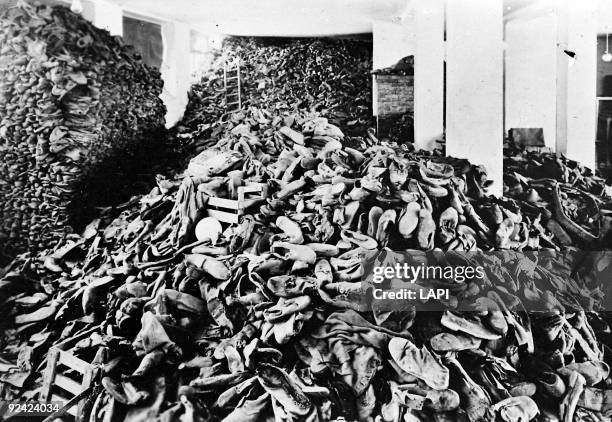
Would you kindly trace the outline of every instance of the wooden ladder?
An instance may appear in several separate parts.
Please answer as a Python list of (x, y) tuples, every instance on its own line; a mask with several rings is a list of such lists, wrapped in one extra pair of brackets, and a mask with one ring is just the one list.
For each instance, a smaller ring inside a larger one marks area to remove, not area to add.
[(242, 107), (241, 94), (241, 81), (240, 58), (235, 58), (232, 62), (224, 61), (224, 83), (225, 97), (226, 111), (229, 113), (238, 110)]
[(47, 357), (47, 365), (43, 377), (43, 385), (41, 393), (41, 401), (59, 402), (65, 405), (69, 404), (71, 408), (67, 408), (67, 413), (75, 417), (77, 421), (83, 418), (83, 407), (86, 400), (86, 396), (77, 400), (82, 393), (91, 388), (98, 371), (97, 367), (73, 355), (67, 350), (80, 340), (87, 337), (99, 328), (96, 327), (83, 333), (75, 338), (71, 338), (50, 348)]
[(241, 218), (249, 208), (264, 202), (267, 196), (267, 185), (262, 183), (255, 183), (248, 186), (242, 186), (237, 189), (238, 196), (237, 200), (214, 197), (209, 197), (206, 212), (208, 217), (213, 217), (222, 222), (233, 224), (238, 224)]

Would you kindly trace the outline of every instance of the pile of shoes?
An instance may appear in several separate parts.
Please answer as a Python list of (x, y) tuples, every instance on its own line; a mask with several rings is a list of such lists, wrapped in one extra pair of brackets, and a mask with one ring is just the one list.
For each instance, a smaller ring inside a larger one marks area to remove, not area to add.
[[(372, 72), (372, 40), (325, 39), (288, 39), (237, 37), (229, 37), (224, 42), (221, 50), (217, 51), (208, 72), (199, 83), (194, 85), (189, 94), (189, 102), (183, 118), (177, 125), (173, 134), (176, 142), (187, 146), (187, 151), (197, 153), (213, 145), (212, 141), (223, 129), (226, 113), (223, 80), (224, 62), (233, 63), (236, 59), (240, 59), (241, 71), (242, 96), (245, 107), (255, 106), (279, 115), (284, 112), (315, 111), (343, 130), (347, 135), (358, 135), (375, 126), (371, 108)], [(380, 130), (386, 140), (404, 143), (413, 142), (413, 114), (409, 113), (387, 116), (380, 121)], [(413, 74), (413, 56), (399, 60), (391, 74)]]
[(393, 65), (386, 68), (381, 69), (377, 69), (372, 72), (374, 74), (391, 75), (414, 76), (414, 56), (406, 56)]
[[(302, 421), (352, 420), (367, 421), (483, 420), (530, 421), (540, 414), (544, 421), (600, 420), (612, 416), (610, 380), (611, 344), (609, 318), (581, 305), (587, 295), (598, 310), (606, 301), (596, 294), (565, 296), (557, 268), (535, 263), (520, 251), (561, 251), (564, 239), (548, 227), (551, 210), (537, 201), (488, 197), (486, 171), (466, 161), (413, 152), (409, 147), (379, 141), (370, 133), (363, 137), (349, 137), (324, 117), (310, 113), (276, 113), (253, 107), (230, 116), (210, 142), (214, 146), (193, 159), (183, 179), (158, 177), (156, 188), (126, 204), (119, 216), (106, 215), (92, 222), (82, 234), (37, 255), (22, 255), (3, 271), (0, 288), (2, 332), (0, 368), (4, 399), (37, 398), (48, 347), (92, 329), (96, 331), (68, 351), (81, 359), (101, 365), (100, 388), (89, 400), (90, 420), (147, 420)], [(489, 284), (449, 281), (453, 296), (473, 297), (473, 310), (448, 309), (430, 312), (380, 312), (362, 304), (365, 253), (378, 250), (407, 251), (413, 255), (500, 250), (515, 253), (517, 258), (488, 263)], [(235, 198), (236, 189), (256, 182), (267, 185), (267, 200), (244, 213), (239, 224), (224, 224), (207, 213), (210, 197)], [(517, 184), (507, 187), (518, 197), (538, 187), (521, 171), (529, 166), (512, 164), (514, 181), (531, 189), (520, 194)], [(518, 293), (546, 307), (546, 312), (528, 312)], [(535, 278), (546, 278), (549, 287), (544, 291), (531, 284)], [(592, 291), (586, 279), (572, 284), (578, 291)], [(611, 204), (604, 191), (595, 197), (597, 204)], [(605, 253), (599, 267), (610, 268)]]
[(99, 30), (81, 17), (62, 7), (34, 6), (22, 2), (17, 6), (6, 9), (0, 19), (0, 201), (0, 245), (9, 252), (41, 249), (53, 244), (64, 236), (75, 213), (81, 213), (96, 193), (86, 188), (91, 179), (106, 179), (107, 184), (112, 180), (108, 163), (116, 164), (138, 143), (147, 142), (164, 128), (165, 109), (159, 97), (163, 84), (158, 71), (146, 67), (133, 50), (105, 31)]
[(373, 124), (371, 105), (371, 40), (311, 39), (262, 39), (243, 37), (231, 37), (226, 39), (211, 66), (211, 71), (203, 77), (202, 81), (192, 87), (188, 106), (184, 116), (177, 126), (178, 138), (195, 143), (200, 150), (209, 146), (209, 138), (214, 138), (225, 111), (225, 99), (223, 87), (223, 73), (224, 63), (239, 59), (241, 68), (242, 101), (245, 106), (256, 106), (274, 112), (316, 111), (349, 134), (362, 133)]
[(378, 138), (389, 141), (407, 144), (412, 144), (414, 141), (414, 115), (412, 111), (407, 111), (409, 112), (378, 117), (377, 127), (378, 131)]
[(590, 249), (605, 245), (610, 245), (610, 228), (612, 224), (612, 205), (609, 199), (612, 195), (612, 187), (602, 178), (593, 174), (591, 170), (582, 166), (578, 163), (563, 156), (526, 150), (521, 148), (513, 147), (505, 149), (504, 170), (504, 195), (511, 197), (524, 213), (533, 219), (538, 218), (551, 234), (564, 246), (578, 245), (584, 249)]

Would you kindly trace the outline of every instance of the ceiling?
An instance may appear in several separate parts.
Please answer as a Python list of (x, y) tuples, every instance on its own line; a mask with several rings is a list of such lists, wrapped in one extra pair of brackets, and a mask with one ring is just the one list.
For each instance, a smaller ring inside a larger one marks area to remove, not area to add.
[[(165, 19), (179, 21), (191, 24), (205, 31), (218, 31), (224, 33), (238, 35), (282, 35), (286, 36), (350, 34), (372, 32), (372, 20), (399, 20), (410, 16), (414, 0), (232, 0), (175, 0), (171, 2), (164, 0), (106, 0), (121, 6), (125, 10)], [(520, 10), (549, 0), (504, 0), (504, 13), (509, 16)]]
[(247, 35), (251, 34), (296, 36), (305, 35), (327, 35), (371, 32), (372, 20), (386, 20), (401, 17), (409, 7), (410, 0), (234, 0), (182, 0), (178, 1), (156, 0), (108, 0), (130, 11), (188, 23), (206, 30), (213, 30), (238, 35)]
[[(129, 13), (162, 21), (177, 21), (187, 23), (204, 32), (217, 32), (236, 35), (285, 36), (317, 36), (368, 33), (372, 31), (372, 20), (399, 20), (410, 16), (414, 0), (171, 0), (90, 0), (117, 4)], [(555, 8), (560, 0), (503, 0), (505, 20), (519, 16), (523, 17), (545, 13)], [(612, 0), (586, 0), (598, 2), (598, 32), (603, 33), (612, 30)], [(72, 0), (46, 0), (70, 2)], [(565, 0), (569, 1), (585, 1), (583, 0)]]
[[(258, 0), (175, 0), (171, 2), (163, 0), (107, 0), (124, 8), (153, 15), (170, 20), (175, 20), (195, 24), (210, 21), (221, 22), (229, 20), (241, 21), (247, 19), (252, 19), (270, 22), (270, 20), (285, 17), (302, 16), (304, 20), (315, 18), (325, 21), (329, 21), (340, 16), (345, 20), (355, 21), (357, 25), (363, 25), (372, 20), (397, 18), (411, 9), (413, 0)], [(505, 9), (507, 13), (541, 2), (541, 0), (503, 0)]]

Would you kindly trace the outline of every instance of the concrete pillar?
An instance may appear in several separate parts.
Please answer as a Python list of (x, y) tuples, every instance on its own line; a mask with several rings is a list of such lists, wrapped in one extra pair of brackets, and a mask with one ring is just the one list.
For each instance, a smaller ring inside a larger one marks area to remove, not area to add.
[(415, 144), (417, 148), (431, 150), (436, 146), (435, 141), (442, 138), (444, 130), (444, 58), (445, 52), (444, 37), (445, 11), (444, 0), (416, 0), (414, 5), (416, 34), (414, 105), (414, 132)]
[(97, 0), (95, 1), (87, 0), (82, 2), (83, 6), (83, 17), (93, 23), (98, 28), (107, 30), (112, 35), (123, 36), (123, 11), (121, 7), (117, 5), (104, 0)]
[(557, 96), (557, 17), (552, 14), (547, 14), (534, 18), (520, 18), (510, 21), (506, 24), (505, 91), (505, 132), (512, 128), (543, 128), (545, 145), (553, 150), (556, 146)]
[(492, 194), (501, 195), (503, 188), (502, 172), (503, 160), (503, 8), (502, 0), (448, 0), (446, 7), (446, 30), (447, 38), (446, 61), (446, 147), (448, 155), (463, 158), (469, 158), (472, 163), (484, 165), (488, 173), (488, 177), (495, 182), (488, 191)]
[(190, 88), (191, 80), (190, 75), (191, 71), (190, 52), (190, 27), (186, 24), (174, 22), (162, 23), (162, 36), (164, 47), (163, 59), (161, 69), (161, 74), (164, 81), (164, 88), (161, 97), (167, 107), (166, 120), (166, 126), (171, 127), (182, 118), (185, 109), (188, 102), (188, 92)]
[(556, 152), (560, 154), (567, 154), (567, 109), (568, 79), (569, 59), (564, 50), (568, 48), (568, 0), (558, 0), (556, 7), (557, 25), (557, 48), (556, 52), (557, 60), (557, 74), (556, 78), (557, 88), (557, 99), (556, 146)]
[(576, 53), (575, 63), (568, 68), (567, 93), (567, 141), (566, 150), (567, 156), (590, 168), (595, 170), (595, 146), (597, 117), (596, 112), (597, 38), (597, 29), (595, 23), (597, 19), (597, 5), (595, 0), (583, 0), (579, 1), (570, 1), (568, 5), (568, 49)]

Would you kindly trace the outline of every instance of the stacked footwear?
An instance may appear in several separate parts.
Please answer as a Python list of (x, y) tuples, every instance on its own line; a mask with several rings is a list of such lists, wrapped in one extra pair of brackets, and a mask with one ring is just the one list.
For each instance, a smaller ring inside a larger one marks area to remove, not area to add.
[(92, 180), (104, 180), (107, 185), (112, 184), (118, 163), (139, 144), (157, 136), (164, 125), (164, 106), (158, 97), (163, 87), (159, 72), (145, 66), (132, 50), (106, 32), (96, 28), (81, 17), (62, 7), (32, 6), (24, 3), (19, 6), (8, 8), (0, 19), (0, 144), (0, 245), (11, 252), (40, 249), (55, 243), (71, 230), (69, 223), (87, 210), (87, 205), (96, 202), (95, 193), (88, 189)]
[[(277, 115), (299, 111), (310, 112), (315, 111), (350, 135), (363, 135), (367, 129), (375, 127), (371, 106), (372, 60), (371, 55), (372, 47), (371, 40), (307, 39), (260, 39), (232, 37), (226, 40), (216, 59), (211, 66), (211, 71), (203, 77), (202, 81), (191, 88), (189, 105), (182, 120), (176, 127), (176, 138), (190, 144), (197, 153), (211, 146), (219, 131), (223, 130), (225, 109), (222, 70), (224, 61), (239, 58), (241, 65), (242, 98), (244, 106), (255, 106)], [(390, 128), (389, 137), (393, 140), (404, 142), (412, 140), (412, 116), (402, 115), (387, 119)]]
[[(6, 386), (3, 399), (36, 396), (48, 347), (94, 327), (96, 332), (69, 351), (77, 356), (104, 364), (97, 395), (91, 398), (90, 420), (109, 418), (132, 421), (156, 418), (239, 421), (275, 420), (349, 420), (394, 422), (404, 420), (530, 421), (539, 414), (547, 420), (598, 419), (611, 416), (612, 390), (608, 389), (611, 339), (607, 315), (589, 312), (606, 304), (586, 279), (570, 285), (586, 294), (563, 295), (557, 268), (532, 263), (526, 251), (562, 250), (564, 240), (547, 228), (551, 217), (540, 204), (538, 217), (519, 200), (488, 198), (486, 171), (466, 161), (415, 153), (398, 144), (379, 142), (374, 136), (347, 137), (324, 117), (309, 113), (279, 114), (251, 107), (230, 116), (211, 142), (214, 146), (193, 161), (184, 179), (157, 178), (158, 187), (123, 207), (123, 213), (93, 221), (82, 234), (40, 254), (20, 257), (4, 270), (0, 285), (1, 321), (5, 322), (0, 380)], [(461, 258), (461, 252), (506, 250), (508, 260), (488, 262), (489, 284), (467, 283), (451, 284), (453, 298), (473, 298), (471, 310), (455, 309), (449, 299), (445, 311), (419, 312), (407, 306), (403, 312), (387, 312), (364, 303), (364, 258), (375, 250), (408, 252), (417, 260), (449, 250), (448, 257)], [(268, 200), (247, 212), (239, 224), (227, 225), (205, 216), (209, 196), (233, 199), (236, 188), (253, 183), (267, 184)], [(522, 297), (546, 307), (547, 311), (527, 312)], [(517, 168), (514, 177), (525, 185), (537, 185)], [(596, 197), (601, 209), (611, 203), (603, 191)], [(547, 282), (545, 291), (532, 284), (536, 277)]]
[(572, 160), (549, 153), (532, 152), (509, 147), (505, 152), (504, 169), (504, 189), (505, 195), (514, 199), (516, 206), (520, 207), (524, 213), (534, 219), (540, 216), (542, 223), (558, 240), (563, 246), (578, 245), (584, 249), (591, 249), (597, 245), (610, 245), (609, 229), (612, 224), (612, 209), (609, 201), (604, 198), (612, 196), (612, 189), (604, 179), (593, 174), (591, 170)]

